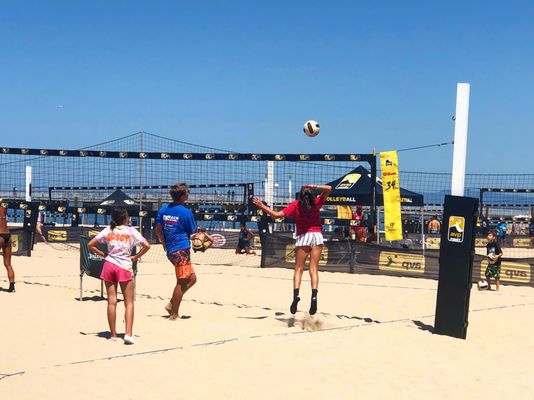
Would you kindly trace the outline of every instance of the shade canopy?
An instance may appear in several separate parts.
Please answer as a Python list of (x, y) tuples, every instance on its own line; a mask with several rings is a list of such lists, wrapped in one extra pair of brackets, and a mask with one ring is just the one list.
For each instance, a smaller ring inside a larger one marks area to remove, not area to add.
[(139, 210), (139, 203), (127, 195), (119, 189), (116, 189), (113, 193), (97, 204), (98, 207), (105, 208), (112, 208), (119, 207), (124, 208), (128, 210)]
[[(328, 197), (325, 204), (330, 205), (345, 205), (354, 206), (358, 205), (367, 206), (371, 206), (372, 188), (372, 181), (370, 172), (362, 166), (358, 166), (354, 170), (327, 184), (332, 187), (332, 191)], [(400, 190), (401, 200), (401, 206), (423, 206), (424, 202), (423, 195), (401, 188)], [(377, 206), (383, 206), (383, 190), (381, 180), (376, 178), (376, 196), (375, 200)]]

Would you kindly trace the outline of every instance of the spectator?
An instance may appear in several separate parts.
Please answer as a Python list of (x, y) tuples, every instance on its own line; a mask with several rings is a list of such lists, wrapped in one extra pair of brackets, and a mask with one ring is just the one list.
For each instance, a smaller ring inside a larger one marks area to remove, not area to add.
[(487, 236), (488, 242), (486, 246), (487, 251), (488, 265), (485, 271), (486, 280), (488, 284), (488, 290), (491, 290), (490, 281), (491, 277), (495, 279), (496, 286), (496, 290), (499, 291), (501, 258), (503, 254), (502, 250), (496, 240), (496, 233), (492, 229)]
[(240, 222), (240, 229), (238, 243), (237, 247), (235, 251), (236, 254), (244, 254), (242, 253), (251, 254), (257, 254), (252, 250), (250, 242), (254, 236), (253, 232), (247, 228), (245, 222)]
[(428, 232), (429, 234), (433, 234), (435, 235), (440, 233), (441, 228), (441, 224), (437, 218), (437, 217), (435, 214), (431, 219), (428, 224)]
[(367, 229), (365, 225), (365, 216), (363, 212), (363, 208), (362, 205), (357, 205), (356, 208), (356, 212), (353, 213), (353, 220), (357, 220), (358, 224), (355, 228), (355, 234), (357, 239), (362, 242), (366, 242), (367, 236)]
[(336, 227), (332, 234), (330, 238), (330, 241), (341, 241), (345, 240), (345, 236), (343, 232), (341, 227)]
[(530, 220), (529, 227), (528, 232), (529, 230), (529, 234), (531, 241), (531, 247), (533, 247), (534, 245), (534, 218), (531, 218)]
[(500, 247), (504, 247), (506, 235), (507, 233), (507, 224), (502, 217), (501, 219), (500, 217), (500, 222), (497, 227), (497, 242)]

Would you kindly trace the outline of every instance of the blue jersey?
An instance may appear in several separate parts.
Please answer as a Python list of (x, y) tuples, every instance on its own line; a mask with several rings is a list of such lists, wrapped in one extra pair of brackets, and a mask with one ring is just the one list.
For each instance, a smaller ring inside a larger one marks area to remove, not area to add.
[(505, 237), (507, 232), (507, 224), (504, 222), (503, 222), (499, 224), (497, 228), (498, 230), (498, 236)]
[(172, 203), (164, 206), (159, 210), (156, 220), (156, 224), (162, 225), (165, 242), (167, 249), (167, 254), (170, 254), (179, 250), (190, 249), (190, 237), (196, 230), (196, 226), (193, 214), (189, 209), (182, 205)]

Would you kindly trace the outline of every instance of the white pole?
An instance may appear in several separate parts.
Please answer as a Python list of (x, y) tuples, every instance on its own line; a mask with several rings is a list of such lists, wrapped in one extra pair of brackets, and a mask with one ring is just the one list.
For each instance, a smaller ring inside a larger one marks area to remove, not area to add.
[(293, 195), (294, 196), (292, 192), (292, 181), (291, 176), (289, 176), (288, 185), (289, 196), (288, 199), (290, 201), (288, 201), (290, 204), (293, 199)]
[(265, 200), (270, 207), (273, 207), (274, 201), (274, 161), (267, 161), (267, 175), (265, 183)]
[(451, 194), (458, 196), (464, 196), (466, 156), (469, 106), (470, 84), (466, 83), (457, 83), (457, 95), (455, 119), (455, 128), (452, 173)]
[(31, 201), (31, 189), (32, 171), (32, 167), (28, 165), (26, 167), (26, 176), (25, 195), (26, 201)]

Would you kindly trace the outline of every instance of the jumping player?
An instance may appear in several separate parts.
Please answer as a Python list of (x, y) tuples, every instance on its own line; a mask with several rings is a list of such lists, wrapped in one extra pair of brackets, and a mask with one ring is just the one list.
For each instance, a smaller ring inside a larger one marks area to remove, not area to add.
[(11, 264), (12, 250), (12, 243), (11, 234), (7, 226), (7, 206), (0, 201), (0, 249), (2, 250), (3, 258), (4, 265), (6, 269), (9, 282), (9, 288), (6, 290), (9, 292), (15, 292), (15, 276), (14, 271)]
[[(259, 208), (275, 218), (281, 218), (294, 216), (296, 225), (295, 258), (295, 267), (293, 279), (293, 299), (290, 309), (291, 314), (295, 314), (297, 310), (297, 305), (300, 300), (299, 291), (306, 258), (310, 255), (309, 268), (312, 292), (310, 309), (309, 310), (310, 315), (314, 315), (317, 310), (317, 299), (319, 278), (318, 273), (318, 265), (323, 249), (323, 244), (322, 225), (320, 217), (320, 211), (332, 189), (329, 185), (306, 185), (301, 188), (298, 196), (298, 200), (294, 201), (281, 211), (275, 211), (266, 206), (259, 198), (255, 197), (253, 199), (254, 204)], [(314, 196), (311, 189), (318, 189), (322, 191), (321, 195)]]
[[(117, 339), (116, 322), (117, 288), (119, 283), (124, 297), (126, 330), (124, 337), (124, 344), (136, 344), (133, 335), (134, 306), (133, 263), (149, 250), (150, 246), (144, 237), (135, 229), (128, 226), (129, 218), (127, 211), (121, 208), (116, 208), (112, 210), (110, 227), (104, 229), (88, 243), (88, 249), (106, 259), (100, 277), (105, 283), (107, 294), (107, 315), (112, 339)], [(97, 243), (107, 243), (107, 255), (96, 247)], [(141, 249), (135, 256), (131, 255), (132, 250), (137, 244), (141, 244)]]
[(171, 187), (169, 193), (173, 202), (164, 206), (159, 211), (156, 220), (155, 232), (165, 251), (169, 260), (175, 266), (176, 283), (171, 299), (165, 308), (169, 315), (169, 319), (173, 321), (179, 318), (179, 309), (184, 294), (198, 281), (191, 262), (190, 248), (191, 246), (190, 238), (196, 229), (193, 213), (187, 208), (184, 205), (189, 196), (189, 189), (187, 183), (177, 183)]

